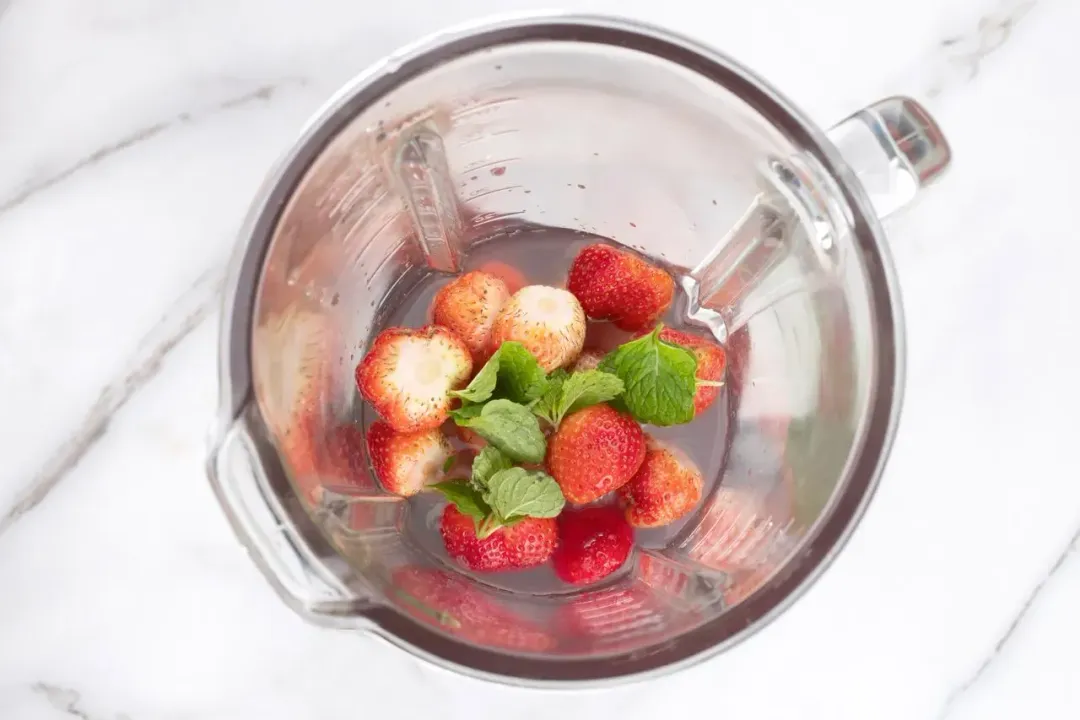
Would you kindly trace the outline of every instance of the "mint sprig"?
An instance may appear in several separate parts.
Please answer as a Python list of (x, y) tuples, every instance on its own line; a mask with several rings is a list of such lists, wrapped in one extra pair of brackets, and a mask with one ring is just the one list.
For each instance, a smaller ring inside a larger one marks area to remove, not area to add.
[(490, 478), (501, 471), (513, 468), (513, 461), (499, 450), (492, 445), (486, 445), (473, 460), (471, 474), (471, 481), (474, 486), (481, 489), (486, 489)]
[(531, 471), (518, 467), (513, 467), (496, 473), (488, 480), (489, 490), (482, 495), (484, 500), (505, 522), (510, 523), (525, 517), (546, 518), (556, 517), (562, 510), (565, 504), (565, 499), (556, 481), (547, 473), (540, 471)]
[(689, 350), (659, 339), (662, 325), (658, 325), (652, 333), (622, 345), (605, 357), (597, 370), (617, 376), (624, 383), (624, 391), (618, 398), (621, 404), (640, 423), (667, 426), (690, 422), (694, 416), (693, 402), (697, 384), (696, 377), (697, 359)]

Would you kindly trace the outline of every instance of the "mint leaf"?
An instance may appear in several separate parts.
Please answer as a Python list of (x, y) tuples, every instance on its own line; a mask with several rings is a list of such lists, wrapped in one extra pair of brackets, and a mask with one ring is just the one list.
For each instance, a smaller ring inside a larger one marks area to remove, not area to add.
[(565, 504), (565, 499), (557, 483), (552, 477), (541, 471), (529, 471), (518, 466), (495, 473), (488, 481), (489, 490), (483, 495), (484, 499), (496, 514), (503, 519), (503, 524), (507, 525), (525, 517), (548, 518), (556, 517), (562, 510)]
[(552, 425), (556, 424), (554, 419), (558, 403), (561, 396), (562, 387), (569, 375), (564, 369), (560, 368), (553, 371), (546, 380), (544, 391), (531, 408), (534, 414), (546, 420)]
[(513, 341), (506, 341), (501, 345), (496, 354), (499, 363), (497, 383), (494, 393), (494, 397), (508, 399), (516, 403), (526, 404), (540, 397), (546, 386), (546, 375), (534, 356), (520, 343)]
[(685, 348), (661, 341), (658, 336), (663, 326), (658, 325), (652, 333), (620, 346), (603, 360), (598, 369), (616, 375), (623, 381), (625, 388), (620, 400), (637, 421), (662, 426), (667, 426), (690, 422), (694, 416), (693, 402), (696, 385), (697, 359)]
[(482, 412), (484, 406), (481, 404), (468, 404), (450, 412), (451, 417), (459, 426), (465, 426), (466, 421), (479, 416)]
[(491, 509), (483, 498), (482, 493), (464, 481), (448, 481), (434, 484), (430, 486), (431, 489), (440, 493), (462, 513), (471, 517), (479, 523), (487, 518), (491, 513)]
[(624, 382), (615, 375), (597, 370), (590, 370), (572, 374), (563, 384), (557, 409), (556, 426), (560, 423), (562, 418), (585, 407), (609, 401), (620, 395), (624, 390)]
[(470, 411), (469, 416), (461, 417), (455, 415), (455, 421), (460, 425), (474, 430), (511, 459), (520, 462), (538, 463), (543, 461), (546, 448), (546, 441), (536, 418), (528, 408), (505, 399), (497, 399), (484, 404), (478, 415), (472, 415), (472, 407), (461, 409)]
[(450, 394), (472, 403), (482, 403), (490, 398), (496, 386), (500, 363), (498, 351), (488, 361), (466, 387), (461, 390), (451, 391)]
[(444, 462), (442, 468), (442, 473), (444, 474), (450, 471), (450, 470), (454, 465), (456, 461), (456, 455), (450, 454)]
[(501, 471), (511, 468), (513, 464), (512, 460), (492, 445), (486, 445), (473, 460), (471, 473), (473, 486), (486, 488), (489, 478)]

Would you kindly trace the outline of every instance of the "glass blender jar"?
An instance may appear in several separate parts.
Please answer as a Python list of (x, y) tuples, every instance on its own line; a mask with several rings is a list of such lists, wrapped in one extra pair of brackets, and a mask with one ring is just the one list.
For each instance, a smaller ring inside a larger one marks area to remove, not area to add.
[[(898, 291), (879, 220), (906, 204), (947, 167), (951, 153), (936, 124), (914, 100), (890, 97), (825, 132), (758, 77), (716, 51), (657, 28), (621, 19), (546, 14), (489, 21), (440, 33), (385, 59), (349, 84), (315, 117), (269, 178), (254, 203), (232, 266), (221, 335), (221, 408), (208, 470), (215, 492), (243, 544), (281, 597), (309, 621), (342, 629), (372, 631), (419, 656), (471, 674), (518, 683), (553, 684), (607, 681), (669, 670), (709, 656), (752, 633), (796, 598), (828, 564), (865, 510), (887, 456), (899, 414), (903, 379), (903, 333)], [(362, 433), (374, 415), (358, 399), (352, 370), (387, 319), (433, 274), (460, 274), (475, 252), (512, 251), (535, 228), (551, 228), (623, 242), (659, 262), (677, 277), (679, 315), (713, 334), (728, 350), (726, 420), (708, 441), (719, 459), (713, 489), (686, 526), (657, 546), (634, 552), (628, 572), (593, 590), (553, 592), (517, 590), (462, 574), (414, 537), (416, 507), (381, 491), (366, 457), (339, 452), (342, 433)]]

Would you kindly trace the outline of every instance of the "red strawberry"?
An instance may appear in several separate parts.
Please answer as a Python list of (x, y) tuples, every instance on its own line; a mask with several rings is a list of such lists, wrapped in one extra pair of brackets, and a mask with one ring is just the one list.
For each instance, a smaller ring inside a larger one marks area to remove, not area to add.
[[(391, 598), (400, 601), (400, 608), (416, 618), (480, 645), (516, 650), (539, 652), (554, 646), (554, 637), (526, 619), (512, 612), (487, 591), (468, 581), (439, 569), (414, 566), (407, 566), (394, 570), (392, 578), (395, 591)], [(402, 599), (401, 594), (406, 594), (408, 600)]]
[(410, 433), (398, 433), (385, 422), (375, 422), (368, 430), (367, 436), (368, 448), (375, 473), (383, 488), (388, 492), (407, 497), (420, 492), (427, 484), (437, 481), (442, 465), (453, 451), (440, 429), (427, 430)]
[(494, 349), (491, 345), (491, 331), (497, 314), (510, 298), (510, 293), (505, 282), (491, 274), (475, 271), (464, 274), (439, 290), (432, 303), (432, 316), (434, 324), (448, 328), (463, 341), (472, 354), (474, 366), (478, 368), (487, 360)]
[(567, 287), (579, 300), (589, 318), (596, 320), (609, 320), (622, 330), (636, 331), (655, 324), (671, 305), (674, 293), (674, 283), (666, 272), (649, 264), (633, 253), (602, 244), (586, 246), (577, 256), (570, 267)]
[(472, 369), (472, 360), (467, 346), (450, 331), (440, 326), (430, 325), (420, 329), (389, 328), (378, 335), (371, 349), (356, 368), (356, 381), (361, 394), (397, 432), (411, 432), (436, 428), (448, 418), (452, 400), (448, 392), (466, 385)]
[(555, 574), (564, 581), (576, 585), (584, 585), (598, 581), (619, 569), (626, 562), (633, 546), (633, 530), (627, 523), (621, 511), (615, 505), (566, 510), (557, 518), (558, 532), (558, 545), (552, 558)]
[(440, 531), (448, 554), (468, 569), (486, 572), (528, 568), (542, 564), (548, 560), (555, 548), (556, 536), (556, 524), (553, 518), (526, 518), (509, 527), (500, 528), (484, 539), (477, 538), (474, 519), (460, 512), (454, 505), (446, 505), (440, 524)]
[(571, 364), (581, 352), (584, 342), (586, 327), (585, 315), (577, 299), (565, 290), (545, 286), (533, 285), (521, 289), (504, 305), (495, 321), (492, 337), (493, 348), (506, 341), (517, 341), (533, 354), (542, 368), (547, 372)]
[(568, 501), (577, 504), (589, 503), (627, 483), (641, 465), (646, 453), (645, 435), (638, 424), (627, 415), (623, 415), (604, 403), (585, 408), (566, 417), (549, 442), (546, 460), (546, 465)]
[(529, 284), (524, 274), (516, 268), (501, 261), (490, 261), (482, 264), (479, 268), (479, 271), (493, 275), (503, 281), (508, 288), (510, 293), (514, 293)]
[(467, 446), (476, 450), (480, 450), (487, 445), (487, 441), (477, 433), (471, 429), (453, 424), (454, 432), (458, 439)]
[(646, 457), (640, 468), (627, 484), (619, 489), (618, 494), (624, 507), (627, 522), (634, 527), (645, 528), (657, 527), (669, 524), (691, 511), (701, 499), (703, 483), (699, 470), (682, 452), (654, 440), (649, 437)]
[(578, 358), (571, 367), (571, 372), (579, 372), (591, 370), (597, 368), (605, 356), (605, 354), (602, 350), (589, 348), (582, 351)]
[[(696, 378), (700, 381), (715, 382), (724, 382), (726, 365), (726, 353), (723, 347), (714, 342), (699, 336), (665, 327), (660, 333), (660, 339), (671, 344), (678, 345), (692, 352), (697, 360)], [(714, 385), (698, 385), (694, 399), (695, 415), (700, 415), (717, 399), (721, 388)], [(640, 333), (635, 337), (640, 337), (647, 333)]]

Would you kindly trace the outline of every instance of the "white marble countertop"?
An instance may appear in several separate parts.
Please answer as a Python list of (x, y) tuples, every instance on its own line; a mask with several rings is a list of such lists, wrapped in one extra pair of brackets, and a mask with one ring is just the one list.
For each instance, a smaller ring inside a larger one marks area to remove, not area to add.
[(1075, 718), (1080, 711), (1080, 553), (1080, 484), (1071, 455), (1079, 435), (1080, 249), (1070, 209), (1077, 200), (1080, 4), (1067, 0), (912, 0), (901, 5), (849, 0), (731, 2), (579, 0), (575, 9), (622, 11), (699, 36), (755, 68), (825, 125), (880, 97), (901, 92), (928, 102), (951, 139), (956, 159), (948, 177), (888, 227), (904, 293), (910, 346), (907, 399), (895, 452), (870, 512), (833, 568), (789, 611), (746, 644), (691, 670), (650, 683), (573, 695), (491, 686), (431, 668), (374, 639), (309, 627), (280, 603), (230, 534), (204, 476), (205, 433), (215, 409), (218, 289), (237, 228), (259, 181), (305, 119), (343, 81), (385, 52), (436, 27), (487, 12), (531, 7), (529, 0), (381, 3), (335, 0), (10, 0), (0, 19), (0, 425), (5, 461), (0, 468), (0, 717), (4, 720), (326, 720), (363, 717), (542, 718), (556, 716), (675, 717), (873, 719)]

